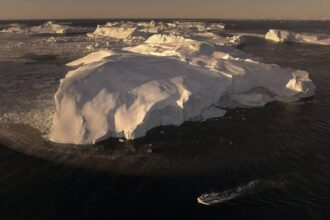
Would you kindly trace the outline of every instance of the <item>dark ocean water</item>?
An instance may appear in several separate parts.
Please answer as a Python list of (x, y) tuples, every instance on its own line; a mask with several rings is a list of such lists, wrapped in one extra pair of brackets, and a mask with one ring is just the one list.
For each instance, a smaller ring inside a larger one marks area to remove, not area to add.
[[(281, 66), (307, 70), (317, 87), (317, 91), (314, 97), (294, 103), (270, 103), (261, 108), (230, 109), (224, 118), (200, 123), (188, 122), (179, 127), (166, 127), (153, 129), (146, 137), (135, 141), (122, 143), (111, 139), (92, 147), (82, 147), (55, 145), (45, 142), (37, 131), (25, 126), (0, 127), (0, 131), (15, 135), (10, 139), (0, 139), (0, 219), (171, 219), (330, 219), (330, 79), (330, 47), (296, 44), (275, 44), (256, 37), (249, 37), (245, 46), (239, 48), (266, 63), (274, 63)], [(270, 28), (280, 28), (298, 31), (330, 33), (330, 22), (262, 21), (224, 21), (229, 32), (264, 33)], [(267, 180), (273, 182), (267, 187), (255, 188), (248, 193), (221, 205), (209, 207), (199, 205), (195, 199), (203, 193), (211, 191), (222, 191), (245, 184), (253, 180)], [(108, 20), (84, 21), (67, 21), (76, 25), (91, 26), (104, 23)], [(28, 24), (38, 24), (44, 21), (29, 21)]]

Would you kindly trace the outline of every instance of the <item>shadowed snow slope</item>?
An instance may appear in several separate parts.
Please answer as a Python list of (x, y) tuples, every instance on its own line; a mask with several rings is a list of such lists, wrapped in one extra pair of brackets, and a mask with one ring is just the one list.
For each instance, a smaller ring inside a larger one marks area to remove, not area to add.
[[(278, 67), (280, 66), (259, 63), (246, 59), (234, 58), (223, 52), (216, 51), (211, 45), (207, 44), (207, 49), (201, 47), (202, 43), (180, 37), (172, 37), (156, 36), (147, 41), (148, 49), (131, 50), (135, 52), (115, 51), (105, 50), (93, 53), (68, 65), (77, 68), (68, 73), (61, 83), (55, 97), (57, 110), (53, 120), (53, 126), (49, 137), (51, 141), (63, 143), (88, 144), (97, 142), (111, 136), (132, 139), (144, 136), (148, 130), (161, 125), (181, 125), (184, 121), (199, 118), (205, 119), (222, 116), (226, 111), (219, 109), (214, 109), (214, 105), (224, 96), (229, 97), (242, 105), (261, 106), (268, 102), (276, 100), (290, 100), (313, 95), (315, 87), (305, 71), (295, 71)], [(162, 48), (157, 53), (154, 48)]]
[(302, 43), (313, 44), (326, 45), (330, 45), (330, 36), (326, 35), (309, 34), (305, 33), (297, 33), (289, 31), (283, 30), (269, 30), (265, 37), (267, 40), (271, 40), (277, 42), (291, 42)]

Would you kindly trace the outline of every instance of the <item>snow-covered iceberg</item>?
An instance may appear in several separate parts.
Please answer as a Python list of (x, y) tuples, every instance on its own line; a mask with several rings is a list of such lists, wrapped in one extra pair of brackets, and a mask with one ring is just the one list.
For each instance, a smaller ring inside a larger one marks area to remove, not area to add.
[(311, 44), (326, 45), (330, 45), (330, 36), (326, 35), (313, 34), (305, 33), (297, 33), (290, 31), (284, 30), (280, 30), (270, 29), (265, 36), (266, 39), (269, 40), (277, 42), (287, 42), (304, 43)]
[(110, 136), (132, 139), (144, 136), (149, 129), (162, 125), (179, 125), (189, 119), (197, 116), (220, 98), (230, 84), (230, 80), (225, 76), (208, 69), (196, 67), (172, 58), (126, 53), (114, 54), (83, 66), (69, 73), (61, 83), (60, 87), (55, 97), (57, 111), (54, 117), (52, 132), (49, 136), (50, 140), (57, 142), (83, 144), (94, 143)]
[(108, 23), (105, 25), (98, 25), (96, 29), (93, 33), (87, 35), (90, 37), (107, 37), (117, 39), (127, 39), (131, 38), (136, 31), (136, 27), (132, 26), (115, 26), (117, 25), (112, 23)]
[(214, 52), (214, 46), (208, 43), (194, 40), (180, 36), (172, 35), (165, 35), (157, 34), (150, 37), (142, 44), (136, 46), (124, 48), (124, 50), (136, 53), (149, 55), (164, 56), (174, 56), (182, 58), (186, 58), (188, 56), (194, 56), (198, 54), (209, 54)]
[(148, 37), (153, 34), (158, 33), (159, 29), (160, 28), (154, 24), (156, 23), (152, 22), (148, 23), (142, 22), (144, 23), (124, 22), (109, 22), (104, 25), (98, 25), (96, 29), (93, 33), (88, 33), (87, 36), (91, 38), (109, 38), (121, 40), (126, 41), (128, 40), (139, 39), (145, 40)]
[(226, 97), (243, 105), (254, 106), (261, 106), (268, 102), (278, 100), (292, 100), (313, 95), (316, 88), (306, 72), (298, 70), (284, 69), (276, 65), (264, 64), (237, 56), (236, 49), (231, 47), (216, 48), (210, 43), (185, 38), (178, 36), (154, 35), (141, 45), (134, 47), (128, 47), (123, 50), (101, 50), (68, 64), (72, 69), (61, 82), (55, 97), (56, 103), (56, 110), (49, 139), (53, 142), (83, 144), (91, 144), (112, 137), (132, 139), (144, 136), (148, 130), (161, 125), (179, 125), (188, 120), (205, 119), (222, 116), (226, 111), (215, 107), (218, 101)]

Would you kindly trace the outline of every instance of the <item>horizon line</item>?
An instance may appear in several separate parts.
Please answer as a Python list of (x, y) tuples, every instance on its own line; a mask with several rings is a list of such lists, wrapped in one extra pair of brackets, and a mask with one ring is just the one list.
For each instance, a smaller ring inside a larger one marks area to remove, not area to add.
[(278, 20), (299, 21), (330, 21), (330, 18), (320, 18), (322, 17), (314, 18), (263, 18), (179, 18), (181, 17), (175, 18), (157, 18), (153, 17), (149, 18), (137, 17), (127, 17), (129, 18), (122, 17), (112, 18), (108, 18), (104, 17), (106, 18), (14, 18), (0, 19), (0, 21), (25, 21), (50, 20), (108, 20), (159, 20)]

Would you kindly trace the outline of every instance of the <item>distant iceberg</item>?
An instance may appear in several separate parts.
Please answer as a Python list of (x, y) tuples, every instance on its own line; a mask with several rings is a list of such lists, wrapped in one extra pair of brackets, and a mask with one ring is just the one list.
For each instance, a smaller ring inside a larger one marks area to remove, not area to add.
[(244, 44), (245, 42), (245, 37), (240, 35), (236, 35), (229, 37), (223, 37), (215, 34), (211, 32), (204, 32), (202, 33), (198, 33), (191, 35), (191, 38), (196, 39), (202, 41), (206, 41), (213, 44), (223, 46), (225, 45), (230, 46), (240, 46)]
[(269, 40), (277, 42), (287, 42), (302, 43), (311, 44), (326, 45), (330, 45), (330, 36), (326, 35), (322, 35), (305, 33), (297, 33), (290, 31), (282, 30), (278, 30), (270, 29), (265, 36), (266, 39)]
[(0, 32), (5, 33), (14, 33), (21, 34), (26, 33), (28, 32), (28, 28), (27, 26), (22, 24), (13, 23), (11, 24), (10, 24), (5, 28), (0, 31)]
[(98, 25), (96, 29), (93, 33), (88, 34), (89, 37), (107, 37), (117, 39), (130, 39), (136, 31), (138, 29), (134, 26), (129, 25), (123, 26), (115, 26), (117, 25), (112, 23), (108, 23), (105, 25)]
[(19, 24), (12, 24), (7, 28), (2, 30), (1, 32), (6, 33), (10, 33), (29, 34), (73, 34), (86, 33), (90, 30), (89, 28), (79, 27), (70, 26), (63, 24), (57, 23), (51, 22), (53, 21), (49, 21), (41, 25), (30, 27), (25, 25)]
[(154, 34), (174, 34), (181, 35), (185, 34), (188, 35), (194, 33), (202, 33), (207, 32), (211, 33), (212, 31), (217, 32), (224, 29), (224, 24), (220, 23), (212, 23), (208, 24), (204, 22), (193, 22), (183, 21), (169, 22), (169, 23), (150, 21), (152, 22), (126, 22), (123, 21), (119, 22), (109, 22), (104, 25), (98, 25), (96, 29), (93, 33), (89, 33), (88, 36), (92, 38), (110, 38), (124, 40), (129, 40), (135, 38), (147, 38)]
[(127, 47), (122, 50), (100, 50), (67, 65), (73, 68), (61, 82), (55, 97), (56, 103), (56, 110), (49, 139), (55, 142), (81, 144), (92, 144), (110, 137), (133, 139), (145, 136), (147, 131), (157, 126), (170, 125), (179, 125), (188, 120), (205, 119), (223, 116), (225, 110), (215, 107), (216, 103), (223, 97), (228, 97), (242, 105), (253, 106), (261, 106), (269, 102), (277, 100), (296, 100), (302, 97), (312, 96), (315, 91), (315, 87), (307, 72), (299, 70), (284, 69), (276, 65), (259, 63), (240, 55), (235, 48), (226, 46), (220, 48), (210, 43), (186, 38), (181, 36), (156, 34), (151, 37), (143, 43), (134, 47)]
[(29, 29), (31, 33), (42, 34), (70, 34), (87, 33), (89, 29), (88, 28), (69, 26), (64, 24), (56, 23), (55, 23), (51, 21), (46, 22), (46, 23), (39, 26), (35, 26)]
[(225, 29), (225, 24), (219, 23), (212, 23), (208, 24), (206, 29), (209, 31), (220, 31)]

